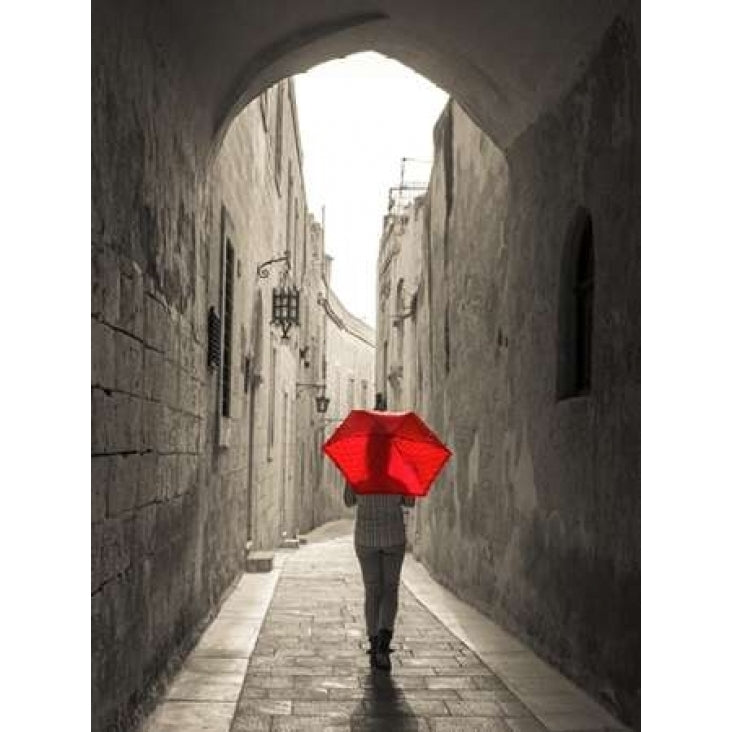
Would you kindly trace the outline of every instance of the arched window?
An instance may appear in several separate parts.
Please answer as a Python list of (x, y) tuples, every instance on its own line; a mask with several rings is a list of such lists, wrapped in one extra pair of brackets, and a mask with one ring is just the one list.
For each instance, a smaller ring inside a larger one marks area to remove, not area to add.
[(588, 211), (582, 207), (576, 214), (565, 245), (561, 263), (559, 307), (558, 398), (562, 399), (589, 393), (591, 387), (594, 279), (594, 254), (592, 220)]

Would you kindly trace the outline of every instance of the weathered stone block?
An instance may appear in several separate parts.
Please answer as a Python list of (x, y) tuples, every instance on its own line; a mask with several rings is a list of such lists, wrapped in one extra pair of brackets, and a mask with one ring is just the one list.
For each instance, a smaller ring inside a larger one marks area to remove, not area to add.
[(146, 345), (161, 352), (165, 352), (166, 338), (166, 329), (169, 325), (166, 309), (163, 304), (147, 293), (144, 299), (145, 322), (144, 331), (144, 340)]
[(117, 575), (128, 567), (130, 562), (129, 548), (125, 540), (124, 521), (117, 519), (100, 524), (102, 532), (101, 543), (101, 581), (106, 582)]
[(158, 401), (163, 401), (164, 395), (164, 377), (163, 364), (164, 356), (159, 351), (149, 348), (144, 348), (143, 367), (144, 394), (146, 398)]
[(177, 486), (179, 481), (179, 455), (159, 455), (157, 462), (157, 498), (162, 501), (167, 501), (175, 495)]
[(119, 261), (116, 253), (107, 247), (92, 249), (92, 314), (112, 325), (117, 325), (119, 321), (120, 299)]
[(116, 517), (136, 507), (139, 481), (140, 463), (139, 454), (114, 456), (111, 460), (110, 478), (108, 492), (108, 509), (110, 518)]
[(156, 453), (152, 452), (148, 452), (140, 455), (140, 467), (138, 481), (137, 506), (144, 506), (156, 500), (157, 498), (157, 463), (158, 457)]
[(198, 403), (198, 385), (191, 373), (181, 370), (179, 374), (180, 384), (180, 408), (186, 413), (190, 415), (196, 414)]
[(144, 401), (142, 409), (142, 432), (141, 449), (146, 451), (149, 450), (159, 450), (160, 446), (157, 433), (158, 425), (163, 407), (161, 404), (155, 401)]
[(119, 324), (122, 329), (141, 339), (144, 337), (145, 323), (144, 296), (144, 283), (141, 269), (136, 263), (127, 259), (128, 264), (125, 274), (120, 279), (120, 314)]
[(158, 405), (155, 413), (153, 426), (154, 444), (161, 452), (166, 453), (171, 452), (170, 441), (170, 429), (171, 409), (163, 404)]
[(166, 321), (163, 335), (164, 351), (168, 359), (177, 362), (179, 357), (180, 336), (179, 327), (180, 315), (174, 308), (170, 308), (166, 313)]
[(196, 283), (196, 294), (192, 309), (193, 313), (193, 319), (192, 323), (194, 340), (199, 344), (205, 343), (206, 333), (207, 310), (208, 304), (204, 294), (207, 290), (205, 278), (199, 277)]
[(138, 398), (114, 391), (108, 401), (109, 408), (105, 417), (109, 422), (109, 442), (107, 446), (107, 452), (127, 452), (140, 450), (142, 445), (142, 408), (143, 402)]
[(252, 573), (272, 571), (274, 558), (274, 553), (265, 551), (255, 551), (257, 552), (252, 552), (247, 556), (246, 567), (246, 571)]
[(92, 351), (91, 372), (92, 386), (110, 389), (115, 387), (115, 334), (108, 326), (92, 317), (91, 326), (91, 347)]
[(102, 584), (103, 580), (103, 562), (102, 555), (104, 532), (104, 524), (101, 522), (92, 524), (91, 529), (91, 593), (96, 592)]
[(103, 313), (104, 305), (104, 264), (102, 256), (102, 249), (93, 245), (91, 253), (91, 314), (93, 318), (101, 318)]
[(92, 388), (91, 399), (91, 431), (92, 453), (97, 454), (107, 452), (111, 439), (112, 422), (111, 418), (112, 408), (112, 397), (110, 393), (98, 388)]
[(182, 324), (180, 340), (180, 366), (189, 374), (194, 371), (194, 364), (195, 354), (190, 324), (186, 319)]
[(205, 445), (206, 435), (206, 421), (203, 419), (195, 419), (193, 423), (194, 425), (194, 436), (195, 442), (193, 446), (193, 451), (199, 453), (203, 453)]
[(143, 395), (143, 347), (142, 343), (118, 331), (115, 335), (116, 373), (116, 388), (121, 391), (137, 395)]
[(177, 408), (179, 400), (179, 380), (180, 370), (178, 364), (170, 360), (166, 357), (163, 363), (163, 390), (162, 401), (169, 407)]
[(194, 347), (193, 368), (193, 372), (196, 378), (200, 382), (205, 382), (207, 374), (206, 351), (204, 347), (200, 344), (196, 343)]
[(173, 441), (175, 451), (183, 453), (190, 452), (188, 446), (190, 441), (189, 430), (191, 417), (183, 412), (177, 411), (174, 416)]
[(179, 451), (177, 440), (178, 428), (178, 412), (172, 408), (166, 408), (164, 411), (165, 416), (164, 427), (164, 438), (163, 442), (165, 449), (168, 453), (174, 453)]
[(153, 503), (140, 508), (135, 517), (136, 528), (136, 540), (137, 548), (142, 556), (153, 554), (155, 550), (157, 512), (157, 504)]
[(107, 514), (107, 495), (111, 464), (111, 458), (104, 456), (93, 456), (91, 462), (91, 516), (92, 523), (103, 521)]
[(197, 468), (198, 460), (195, 455), (185, 454), (178, 455), (179, 462), (178, 475), (178, 484), (176, 488), (176, 494), (185, 494), (195, 488), (197, 481)]

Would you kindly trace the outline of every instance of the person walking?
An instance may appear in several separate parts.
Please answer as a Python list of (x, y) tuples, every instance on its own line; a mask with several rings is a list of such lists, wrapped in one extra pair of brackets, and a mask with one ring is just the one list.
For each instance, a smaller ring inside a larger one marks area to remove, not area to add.
[[(365, 594), (364, 611), (370, 646), (370, 667), (387, 671), (391, 669), (390, 648), (398, 606), (398, 591), (401, 571), (406, 549), (406, 536), (404, 522), (403, 507), (413, 507), (416, 499), (394, 494), (356, 494), (347, 483), (344, 489), (344, 501), (347, 507), (357, 506), (354, 536), (355, 551), (361, 568)], [(369, 459), (377, 473), (386, 469), (385, 456), (372, 451)], [(376, 395), (375, 410), (386, 411), (386, 401), (380, 393)]]

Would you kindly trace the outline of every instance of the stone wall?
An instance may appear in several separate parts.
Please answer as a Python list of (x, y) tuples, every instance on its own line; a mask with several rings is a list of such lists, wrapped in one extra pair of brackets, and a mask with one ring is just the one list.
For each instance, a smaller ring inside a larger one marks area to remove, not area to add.
[(213, 225), (201, 196), (196, 156), (178, 126), (174, 110), (191, 102), (179, 82), (183, 71), (182, 57), (175, 48), (147, 43), (155, 14), (131, 16), (115, 27), (101, 8), (94, 15), (92, 99), (95, 112), (92, 124), (92, 523), (91, 528), (92, 708), (94, 729), (122, 729), (133, 722), (146, 693), (154, 685), (171, 658), (184, 649), (198, 621), (203, 620), (234, 575), (237, 565), (236, 546), (214, 543), (213, 536), (227, 533), (232, 512), (222, 510), (227, 487), (214, 493), (207, 484), (204, 461), (210, 376), (206, 368), (204, 317), (207, 300), (207, 248)]
[(419, 374), (417, 359), (419, 333), (416, 327), (416, 316), (422, 278), (422, 250), (421, 243), (424, 224), (424, 197), (420, 196), (402, 206), (397, 206), (385, 217), (379, 252), (377, 277), (378, 281), (377, 341), (380, 355), (376, 365), (376, 377), (378, 388), (386, 397), (388, 408), (395, 411), (416, 409)]
[[(635, 727), (640, 723), (640, 314), (639, 66), (637, 17), (619, 18), (611, 27), (583, 77), (557, 105), (543, 115), (503, 153), (451, 101), (437, 125), (435, 161), (423, 215), (421, 265), (415, 316), (417, 358), (402, 365), (416, 384), (415, 406), (455, 452), (427, 500), (418, 502), (415, 552), (441, 582), (509, 627)], [(561, 399), (558, 392), (560, 277), (565, 250), (579, 209), (591, 214), (595, 260), (591, 387), (589, 393)], [(397, 334), (391, 329), (388, 357), (392, 361)], [(380, 340), (377, 363), (384, 357)]]
[[(372, 408), (374, 403), (374, 380), (375, 336), (373, 328), (347, 311), (333, 291), (329, 289), (326, 280), (323, 284), (328, 303), (324, 309), (327, 393), (330, 398), (329, 408), (323, 421), (323, 443), (327, 440), (343, 419), (355, 408)], [(344, 477), (328, 457), (323, 456), (323, 473), (319, 491), (316, 497), (316, 512), (321, 523), (355, 515), (355, 509), (347, 509), (343, 502)]]
[[(133, 728), (143, 708), (192, 642), (244, 565), (248, 538), (258, 547), (278, 546), (283, 532), (294, 533), (299, 523), (295, 489), (296, 435), (314, 439), (296, 429), (295, 386), (300, 371), (299, 332), (284, 342), (270, 326), (271, 286), (280, 282), (281, 268), (268, 281), (256, 278), (256, 265), (291, 248), (293, 265), (287, 283), (293, 283), (303, 274), (310, 222), (306, 214), (294, 96), (287, 80), (269, 92), (267, 103), (253, 102), (233, 124), (215, 162), (201, 159), (194, 144), (202, 121), (194, 99), (186, 97), (184, 51), (169, 42), (153, 7), (110, 19), (107, 6), (94, 11), (94, 41), (92, 173), (92, 528), (92, 727), (97, 730)], [(234, 247), (230, 417), (222, 414), (222, 369), (208, 367), (208, 309), (223, 313), (225, 240)], [(281, 148), (275, 144), (278, 93), (283, 103)], [(276, 428), (270, 445), (267, 429), (271, 407)], [(282, 156), (278, 186), (275, 159), (277, 148)], [(269, 368), (273, 351), (278, 352), (276, 371)], [(307, 337), (321, 338), (317, 329)]]
[[(424, 195), (420, 195), (403, 205), (395, 203), (384, 219), (377, 268), (378, 293), (376, 378), (377, 390), (386, 396), (387, 408), (392, 411), (413, 411), (425, 416), (422, 402), (426, 395), (424, 345), (429, 342), (430, 333), (426, 326), (425, 293), (422, 241), (430, 210)], [(407, 547), (413, 550), (416, 531), (416, 510), (404, 509)]]
[(317, 412), (315, 398), (322, 393), (317, 385), (325, 383), (325, 324), (323, 310), (318, 300), (323, 290), (322, 279), (325, 263), (323, 245), (323, 231), (321, 226), (311, 215), (308, 220), (308, 244), (304, 253), (308, 264), (302, 278), (302, 289), (303, 322), (300, 331), (304, 336), (299, 343), (300, 369), (298, 381), (303, 385), (296, 389), (297, 401), (297, 436), (296, 453), (298, 462), (295, 491), (299, 504), (297, 533), (305, 533), (323, 522), (317, 510), (316, 498), (320, 486), (323, 469), (321, 415)]
[[(285, 80), (247, 107), (232, 124), (220, 150), (212, 175), (213, 207), (236, 250), (234, 322), (231, 418), (222, 417), (220, 408), (211, 426), (212, 451), (220, 471), (232, 473), (244, 496), (251, 489), (248, 499), (254, 517), (249, 523), (254, 548), (278, 547), (284, 533), (292, 537), (298, 523), (295, 505), (296, 441), (296, 384), (299, 366), (299, 343), (308, 337), (296, 326), (285, 340), (280, 329), (272, 325), (272, 288), (278, 286), (302, 286), (303, 262), (308, 222), (296, 120), (290, 82)], [(222, 293), (223, 240), (219, 242), (209, 274), (211, 291)], [(257, 276), (257, 265), (288, 252), (292, 252), (290, 271), (284, 262), (272, 264), (268, 278)], [(249, 449), (252, 453), (251, 479), (247, 474)]]

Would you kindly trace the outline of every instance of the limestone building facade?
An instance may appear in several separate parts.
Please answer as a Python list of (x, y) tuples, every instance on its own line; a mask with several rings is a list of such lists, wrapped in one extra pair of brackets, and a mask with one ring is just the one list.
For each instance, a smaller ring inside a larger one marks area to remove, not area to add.
[[(323, 522), (333, 511), (322, 476), (324, 425), (309, 384), (325, 383), (345, 393), (348, 373), (367, 380), (369, 399), (373, 393), (373, 374), (364, 364), (374, 349), (332, 292), (328, 295), (339, 320), (361, 337), (340, 338), (322, 304), (330, 264), (324, 253), (322, 227), (307, 209), (294, 84), (285, 78), (247, 106), (233, 122), (210, 169), (204, 217), (195, 221), (188, 212), (192, 202), (172, 185), (167, 195), (180, 195), (174, 216), (164, 218), (155, 232), (147, 230), (154, 213), (142, 204), (139, 233), (128, 249), (103, 231), (97, 233), (92, 249), (92, 580), (93, 684), (95, 727), (106, 728), (134, 708), (170, 662), (195, 640), (195, 631), (240, 572), (250, 550), (272, 549)], [(299, 322), (286, 333), (273, 319), (273, 289), (299, 290)], [(164, 245), (146, 270), (136, 259), (154, 234)], [(94, 205), (103, 205), (105, 186), (95, 188)]]
[[(625, 719), (635, 719), (640, 706), (640, 344), (639, 115), (637, 78), (627, 72), (633, 33), (623, 21), (610, 27), (593, 62), (552, 113), (535, 121), (508, 149), (499, 150), (454, 101), (449, 102), (435, 128), (435, 157), (425, 199), (386, 216), (379, 260), (379, 316), (377, 332), (377, 383), (397, 409), (416, 409), (454, 451), (428, 498), (417, 503), (413, 551), (442, 583), (513, 630)], [(558, 162), (570, 149), (573, 166)]]
[(418, 343), (419, 333), (416, 327), (416, 319), (422, 283), (422, 235), (424, 224), (425, 196), (417, 196), (403, 205), (396, 203), (385, 217), (379, 248), (377, 283), (377, 336), (378, 340), (377, 377), (378, 390), (386, 396), (388, 409), (396, 411), (416, 409), (419, 392), (417, 386), (421, 370)]
[[(321, 421), (324, 443), (352, 409), (373, 409), (375, 394), (374, 372), (375, 348), (375, 333), (372, 327), (349, 312), (329, 286), (330, 270), (322, 281), (323, 291), (323, 324), (325, 336), (325, 357), (327, 393), (330, 397), (329, 409)], [(354, 515), (355, 509), (347, 509), (343, 502), (344, 477), (327, 457), (323, 464), (323, 474), (320, 482), (321, 490), (318, 505), (318, 515), (324, 522)]]

